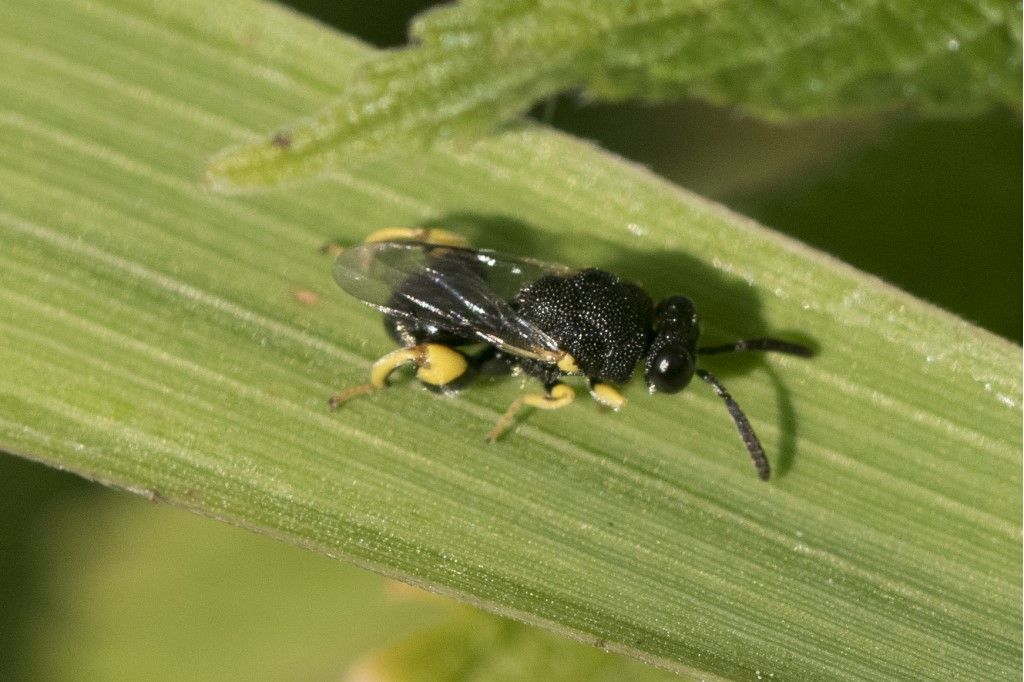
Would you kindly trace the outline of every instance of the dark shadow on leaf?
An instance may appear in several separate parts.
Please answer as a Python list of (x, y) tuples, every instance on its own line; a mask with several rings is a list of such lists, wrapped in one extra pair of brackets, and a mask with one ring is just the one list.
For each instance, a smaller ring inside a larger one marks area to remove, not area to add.
[(780, 435), (775, 454), (774, 470), (776, 477), (785, 477), (792, 468), (798, 447), (797, 428), (797, 420), (790, 391), (775, 368), (768, 366), (767, 374), (775, 390), (780, 421), (779, 425)]

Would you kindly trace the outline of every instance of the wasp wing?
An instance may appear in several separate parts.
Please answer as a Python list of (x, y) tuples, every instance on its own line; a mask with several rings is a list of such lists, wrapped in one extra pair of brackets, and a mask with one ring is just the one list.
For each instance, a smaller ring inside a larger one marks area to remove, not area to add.
[(468, 340), (489, 343), (503, 351), (527, 358), (556, 362), (559, 356), (557, 343), (546, 333), (517, 313), (510, 303), (523, 287), (545, 275), (565, 275), (571, 272), (567, 267), (530, 259), (514, 257), (491, 251), (435, 245), (410, 241), (365, 242), (339, 254), (333, 268), (334, 278), (344, 291), (390, 316), (406, 319), (420, 326), (432, 326)]

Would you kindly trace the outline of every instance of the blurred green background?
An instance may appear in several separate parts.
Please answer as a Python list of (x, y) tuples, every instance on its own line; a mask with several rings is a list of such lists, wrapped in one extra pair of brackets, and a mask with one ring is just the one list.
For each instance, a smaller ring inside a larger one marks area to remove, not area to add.
[[(391, 597), (383, 579), (325, 558), (100, 487), (13, 457), (0, 456), (0, 679), (336, 679), (359, 655), (448, 617), (440, 604)], [(1022, 131), (1018, 113), (1003, 110), (968, 120), (921, 121), (907, 111), (861, 120), (774, 126), (697, 103), (661, 105), (585, 103), (579, 96), (566, 95), (536, 108), (532, 115), (647, 166), (660, 175), (819, 248), (1007, 338), (1021, 341)], [(408, 18), (433, 3), (293, 0), (293, 7), (381, 47), (403, 44)]]

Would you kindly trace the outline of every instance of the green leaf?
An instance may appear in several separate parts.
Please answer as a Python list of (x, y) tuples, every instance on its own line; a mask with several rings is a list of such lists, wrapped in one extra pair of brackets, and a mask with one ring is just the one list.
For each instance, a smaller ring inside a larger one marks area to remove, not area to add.
[(466, 0), (426, 13), (412, 25), (413, 46), (369, 58), (344, 85), (341, 96), (310, 120), (290, 124), (267, 140), (230, 150), (211, 163), (207, 178), (211, 186), (224, 189), (276, 183), (455, 138), (474, 138), (525, 112), (533, 103), (569, 88), (582, 88), (587, 98), (655, 100), (697, 98), (775, 120), (849, 116), (909, 106), (927, 115), (962, 115), (1000, 104), (1019, 108), (1021, 93), (1021, 5), (1000, 0), (922, 3), (911, 0), (858, 0), (844, 3), (796, 0), (752, 4), (738, 0), (710, 3), (691, 0), (644, 0), (617, 3), (571, 0)]
[[(277, 7), (245, 1), (17, 2), (8, 2), (0, 38), (0, 448), (335, 556), (421, 586), (695, 677), (1007, 678), (1021, 665), (1021, 351), (1017, 347), (576, 140), (536, 127), (510, 128), (467, 149), (438, 150), (339, 174), (287, 193), (232, 199), (201, 192), (196, 179), (213, 151), (324, 104), (370, 51)], [(324, 400), (336, 388), (363, 381), (370, 362), (391, 347), (375, 313), (337, 291), (318, 246), (331, 236), (350, 244), (380, 226), (442, 223), (484, 246), (619, 272), (659, 295), (688, 292), (703, 311), (708, 343), (769, 332), (803, 335), (822, 346), (819, 358), (721, 358), (709, 363), (748, 412), (779, 474), (768, 485), (757, 480), (721, 402), (702, 385), (668, 398), (627, 386), (628, 409), (607, 415), (582, 400), (559, 412), (530, 414), (507, 439), (488, 447), (482, 436), (520, 390), (516, 380), (482, 383), (456, 399), (430, 394), (406, 382), (330, 414)]]

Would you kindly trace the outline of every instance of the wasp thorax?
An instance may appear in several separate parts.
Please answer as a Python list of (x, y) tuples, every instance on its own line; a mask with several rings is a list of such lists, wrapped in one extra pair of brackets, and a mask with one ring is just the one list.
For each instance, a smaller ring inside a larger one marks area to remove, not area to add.
[(620, 383), (629, 379), (646, 348), (652, 324), (653, 306), (649, 296), (638, 287), (602, 270), (588, 268), (570, 276), (549, 275), (539, 279), (523, 289), (516, 297), (517, 312), (551, 336), (563, 350), (573, 357), (584, 375), (591, 378)]

